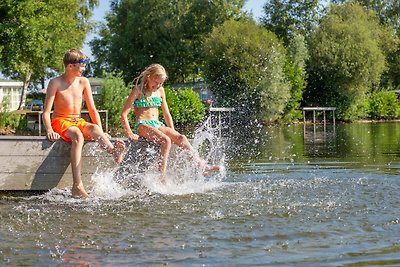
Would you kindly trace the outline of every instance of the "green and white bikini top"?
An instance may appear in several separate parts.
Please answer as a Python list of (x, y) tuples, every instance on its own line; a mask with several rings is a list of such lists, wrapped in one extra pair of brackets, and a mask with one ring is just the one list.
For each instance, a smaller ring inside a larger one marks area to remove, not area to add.
[(133, 106), (139, 108), (159, 107), (160, 107), (162, 102), (162, 98), (158, 96), (149, 97), (148, 99), (142, 96), (142, 97), (134, 101), (134, 102)]

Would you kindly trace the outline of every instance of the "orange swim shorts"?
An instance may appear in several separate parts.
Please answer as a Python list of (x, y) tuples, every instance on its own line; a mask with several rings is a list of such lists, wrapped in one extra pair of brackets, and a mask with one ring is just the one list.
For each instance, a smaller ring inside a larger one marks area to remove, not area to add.
[[(53, 119), (52, 120), (51, 125), (53, 129), (53, 131), (58, 133), (64, 141), (69, 142), (71, 142), (71, 140), (66, 134), (67, 131), (69, 127), (74, 126), (79, 128), (82, 133), (84, 128), (88, 123), (82, 118), (76, 118), (62, 117), (58, 117)], [(84, 136), (85, 140), (89, 140), (92, 139), (88, 136)]]

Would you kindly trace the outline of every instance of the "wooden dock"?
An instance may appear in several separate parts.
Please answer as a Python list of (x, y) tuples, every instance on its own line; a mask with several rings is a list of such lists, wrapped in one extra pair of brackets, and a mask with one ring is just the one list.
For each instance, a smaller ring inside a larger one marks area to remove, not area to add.
[(316, 113), (318, 112), (322, 112), (323, 114), (323, 122), (325, 126), (326, 124), (326, 111), (331, 111), (332, 113), (332, 121), (335, 126), (335, 114), (336, 108), (334, 107), (304, 107), (302, 108), (303, 112), (303, 120), (305, 124), (306, 122), (306, 111), (312, 111), (313, 113), (313, 124), (317, 123), (316, 122)]
[[(61, 140), (53, 143), (47, 140), (46, 137), (30, 136), (0, 136), (0, 190), (14, 191), (17, 190), (36, 190), (38, 191), (49, 190), (56, 187), (63, 188), (72, 186), (72, 175), (70, 163), (70, 151), (71, 145)], [(111, 168), (116, 166), (111, 156), (99, 148), (96, 142), (90, 141), (86, 141), (83, 148), (82, 177), (84, 184), (90, 183), (91, 177), (101, 163), (101, 168)]]

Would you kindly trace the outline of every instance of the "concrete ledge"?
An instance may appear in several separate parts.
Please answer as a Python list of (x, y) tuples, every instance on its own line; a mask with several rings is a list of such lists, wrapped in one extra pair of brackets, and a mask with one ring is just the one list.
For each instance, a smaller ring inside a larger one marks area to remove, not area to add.
[[(72, 175), (70, 163), (70, 151), (71, 145), (61, 140), (53, 143), (48, 141), (46, 137), (32, 136), (0, 136), (0, 190), (10, 191), (19, 190), (33, 190), (38, 191), (49, 190), (56, 187), (63, 188), (72, 186)], [(114, 162), (111, 156), (99, 148), (97, 143), (93, 141), (86, 141), (83, 148), (82, 161), (82, 178), (85, 185), (88, 185), (94, 172), (101, 166), (101, 168), (114, 168), (117, 166)]]

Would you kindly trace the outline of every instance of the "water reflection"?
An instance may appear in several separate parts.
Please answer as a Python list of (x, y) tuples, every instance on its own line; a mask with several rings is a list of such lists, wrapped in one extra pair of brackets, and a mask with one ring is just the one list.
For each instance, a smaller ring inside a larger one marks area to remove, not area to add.
[(318, 125), (315, 132), (312, 125), (307, 127), (300, 125), (294, 125), (279, 127), (244, 127), (230, 142), (228, 146), (228, 157), (233, 165), (240, 166), (245, 162), (255, 165), (260, 164), (267, 166), (271, 165), (274, 169), (281, 164), (283, 168), (293, 165), (317, 164), (329, 167), (379, 169), (393, 173), (397, 173), (398, 169), (399, 153), (400, 123), (363, 123), (341, 124), (327, 125), (325, 131), (322, 125)]

